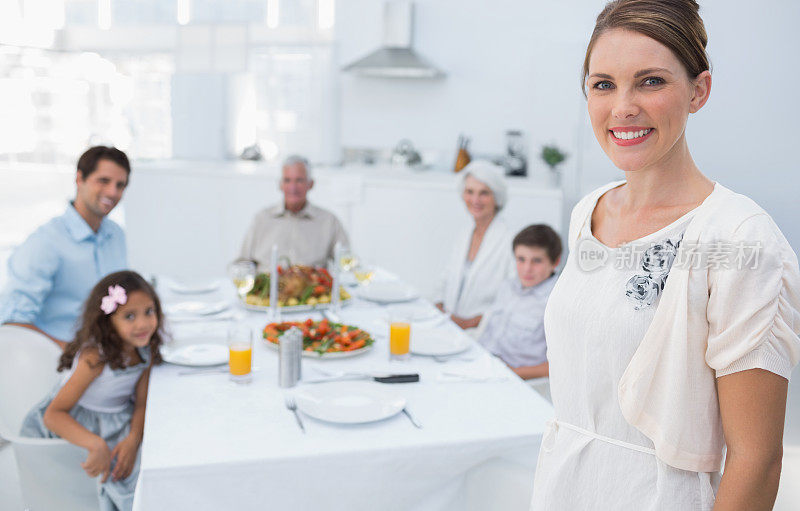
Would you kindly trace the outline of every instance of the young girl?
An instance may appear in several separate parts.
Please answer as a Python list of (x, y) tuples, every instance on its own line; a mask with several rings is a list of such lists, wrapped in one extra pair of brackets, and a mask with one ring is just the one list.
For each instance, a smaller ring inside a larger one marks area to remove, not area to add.
[(58, 371), (68, 370), (61, 383), (50, 396), (34, 407), (24, 420), (21, 432), (23, 436), (52, 438), (60, 437), (88, 450), (88, 456), (81, 466), (90, 477), (100, 477), (98, 490), (101, 510), (131, 510), (139, 463), (138, 450), (142, 439), (150, 366), (162, 362), (159, 351), (163, 318), (159, 301), (152, 287), (136, 272), (122, 271), (105, 276), (94, 288), (85, 304), (81, 326), (74, 341), (67, 345), (58, 365)]

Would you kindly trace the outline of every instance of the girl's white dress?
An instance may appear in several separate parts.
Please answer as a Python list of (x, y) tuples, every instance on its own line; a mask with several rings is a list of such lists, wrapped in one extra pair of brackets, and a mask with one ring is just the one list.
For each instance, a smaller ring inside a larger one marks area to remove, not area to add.
[(536, 511), (627, 510), (635, 511), (712, 510), (720, 478), (719, 472), (698, 472), (676, 468), (656, 457), (653, 442), (625, 419), (619, 404), (619, 383), (655, 315), (675, 255), (686, 230), (697, 210), (692, 211), (659, 231), (617, 248), (606, 247), (593, 236), (591, 230), (591, 206), (588, 218), (572, 218), (576, 242), (546, 307), (545, 321), (551, 389), (555, 417), (544, 434), (536, 471), (531, 509)]
[[(70, 411), (70, 415), (85, 428), (104, 439), (111, 450), (128, 435), (134, 406), (135, 387), (144, 370), (148, 367), (150, 358), (149, 349), (138, 348), (138, 353), (144, 362), (121, 369), (111, 369), (107, 364), (100, 375), (92, 381), (75, 406)], [(98, 477), (98, 494), (101, 511), (128, 511), (132, 509), (134, 492), (138, 476), (141, 450), (139, 450), (132, 472), (127, 478), (114, 482), (111, 477), (103, 484)], [(43, 400), (30, 411), (23, 422), (20, 434), (27, 437), (58, 438), (56, 434), (50, 431), (44, 424), (43, 416), (45, 411), (62, 386), (70, 377), (77, 366), (79, 355), (76, 355), (71, 369), (65, 373), (61, 383)], [(116, 464), (112, 460), (111, 471)], [(74, 470), (83, 470), (79, 465)]]

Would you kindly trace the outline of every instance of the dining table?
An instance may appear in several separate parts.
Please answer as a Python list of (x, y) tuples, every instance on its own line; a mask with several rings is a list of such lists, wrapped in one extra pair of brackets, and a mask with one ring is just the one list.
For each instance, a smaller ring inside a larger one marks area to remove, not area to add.
[[(249, 326), (254, 332), (251, 381), (245, 384), (231, 380), (225, 365), (202, 369), (167, 363), (154, 366), (150, 375), (146, 415), (134, 509), (139, 511), (176, 510), (402, 510), (421, 511), (469, 509), (469, 475), (491, 460), (507, 460), (534, 472), (545, 422), (553, 417), (552, 405), (424, 298), (416, 297), (398, 304), (364, 300), (363, 286), (347, 288), (352, 297), (337, 309), (333, 318), (368, 331), (376, 341), (365, 351), (349, 358), (302, 357), (300, 382), (289, 388), (279, 386), (279, 351), (261, 335), (271, 318), (266, 311), (245, 309), (230, 282), (219, 280), (191, 296), (186, 289), (164, 277), (158, 280), (158, 292), (167, 315), (165, 349), (197, 343), (226, 344), (226, 332), (233, 324)], [(352, 424), (319, 420), (298, 409), (298, 418), (286, 405), (304, 392), (327, 386), (334, 391), (344, 382), (315, 382), (326, 377), (351, 374), (419, 374), (419, 381), (406, 383), (352, 382), (403, 399), (405, 411), (376, 421)], [(416, 317), (411, 323), (411, 355), (405, 360), (389, 360), (389, 317), (398, 312)], [(459, 339), (468, 348), (451, 356), (414, 355), (414, 338), (427, 332)], [(176, 314), (176, 306), (189, 301), (221, 305), (208, 315)], [(282, 321), (322, 320), (324, 311), (280, 312)], [(376, 271), (375, 282), (398, 281), (390, 272)]]

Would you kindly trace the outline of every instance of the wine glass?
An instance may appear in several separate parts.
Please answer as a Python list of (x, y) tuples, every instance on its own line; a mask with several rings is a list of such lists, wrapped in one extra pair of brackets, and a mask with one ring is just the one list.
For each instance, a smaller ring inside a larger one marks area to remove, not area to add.
[(355, 253), (349, 250), (343, 250), (340, 256), (339, 264), (342, 270), (349, 272), (355, 268), (358, 264), (358, 258)]
[(239, 260), (228, 265), (228, 274), (237, 290), (240, 300), (244, 301), (247, 294), (254, 287), (256, 272), (256, 266), (253, 261), (245, 260)]
[(369, 264), (361, 263), (353, 268), (353, 274), (356, 279), (362, 286), (368, 284), (373, 279), (375, 271), (375, 267)]

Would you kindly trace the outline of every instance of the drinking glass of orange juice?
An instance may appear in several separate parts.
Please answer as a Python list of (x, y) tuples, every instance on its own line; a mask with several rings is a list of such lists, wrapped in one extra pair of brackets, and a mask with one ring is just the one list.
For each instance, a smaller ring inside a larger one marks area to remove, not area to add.
[(230, 379), (238, 383), (246, 383), (251, 381), (252, 353), (252, 340), (253, 334), (251, 328), (241, 325), (235, 325), (228, 330), (229, 363)]
[(409, 316), (404, 314), (393, 314), (390, 318), (389, 324), (390, 328), (389, 338), (390, 344), (390, 360), (408, 360), (410, 349), (411, 322)]

